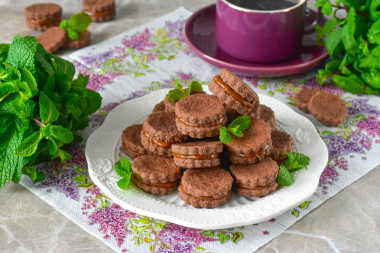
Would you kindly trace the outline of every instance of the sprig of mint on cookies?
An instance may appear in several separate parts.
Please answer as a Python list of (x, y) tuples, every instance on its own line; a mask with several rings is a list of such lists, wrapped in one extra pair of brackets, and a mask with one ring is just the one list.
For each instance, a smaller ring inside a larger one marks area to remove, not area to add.
[(87, 31), (88, 26), (91, 24), (91, 17), (88, 15), (83, 13), (79, 13), (74, 15), (68, 20), (62, 20), (60, 24), (60, 26), (62, 29), (67, 31), (68, 37), (72, 40), (78, 40), (80, 34)]
[(281, 163), (278, 175), (278, 184), (282, 186), (289, 186), (293, 184), (295, 180), (292, 174), (293, 173), (301, 169), (306, 169), (310, 162), (310, 158), (307, 156), (301, 153), (293, 152), (287, 152), (288, 159), (282, 164)]
[(222, 143), (227, 144), (231, 143), (233, 140), (231, 134), (238, 137), (243, 137), (243, 131), (244, 131), (249, 128), (251, 124), (251, 120), (249, 116), (240, 116), (234, 120), (229, 124), (227, 128), (224, 126), (221, 127), (220, 130), (219, 138)]
[(192, 81), (186, 90), (187, 91), (184, 90), (182, 86), (179, 82), (179, 80), (177, 80), (175, 81), (176, 85), (176, 88), (168, 92), (168, 95), (166, 99), (169, 101), (179, 101), (179, 100), (192, 94), (192, 92), (199, 91), (203, 91), (202, 84), (197, 81)]
[(118, 187), (121, 189), (125, 190), (129, 186), (130, 180), (133, 174), (133, 172), (131, 168), (131, 162), (126, 158), (122, 158), (117, 162), (115, 163), (114, 167), (117, 174), (117, 175), (122, 178), (117, 182)]

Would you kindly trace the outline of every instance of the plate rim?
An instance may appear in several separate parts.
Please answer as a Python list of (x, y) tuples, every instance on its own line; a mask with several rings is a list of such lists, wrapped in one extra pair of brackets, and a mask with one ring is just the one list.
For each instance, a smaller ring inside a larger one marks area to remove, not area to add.
[[(148, 94), (139, 98), (127, 101), (119, 105), (109, 112), (103, 124), (92, 133), (87, 140), (85, 150), (86, 159), (88, 164), (88, 168), (89, 174), (94, 183), (111, 198), (114, 202), (131, 211), (139, 214), (165, 220), (170, 222), (189, 227), (200, 229), (219, 229), (245, 225), (262, 222), (278, 216), (283, 213), (297, 206), (313, 195), (317, 188), (320, 176), (327, 163), (328, 155), (327, 147), (319, 136), (315, 127), (307, 118), (293, 110), (281, 101), (274, 98), (259, 94), (260, 97), (275, 101), (288, 108), (285, 110), (290, 110), (294, 113), (302, 117), (304, 122), (308, 122), (309, 127), (312, 127), (313, 132), (314, 133), (321, 145), (323, 142), (324, 151), (321, 155), (319, 164), (325, 164), (324, 166), (318, 167), (314, 173), (319, 174), (315, 176), (314, 175), (313, 180), (308, 187), (307, 192), (303, 197), (282, 209), (280, 207), (277, 212), (273, 212), (269, 215), (264, 216), (259, 219), (251, 220), (241, 220), (241, 218), (236, 221), (225, 223), (206, 224), (203, 222), (195, 222), (190, 220), (182, 219), (166, 212), (155, 212), (146, 208), (137, 207), (136, 203), (126, 202), (121, 199), (111, 190), (114, 187), (107, 188), (101, 180), (103, 177), (103, 181), (107, 176), (96, 173), (93, 169), (93, 163), (90, 158), (91, 145), (89, 145), (107, 126), (113, 122), (112, 119), (113, 115), (117, 115), (117, 112), (128, 105), (128, 103), (133, 101), (136, 103), (141, 99), (148, 99), (150, 94), (152, 96), (159, 94), (165, 94), (169, 89), (163, 89)], [(216, 208), (214, 209), (193, 209), (197, 212), (212, 213), (218, 210), (222, 212), (227, 210), (223, 208), (221, 209)], [(107, 181), (114, 181), (112, 186), (116, 185), (117, 178), (108, 177)], [(231, 209), (239, 210), (245, 210), (244, 205), (241, 208), (231, 207)], [(268, 197), (260, 198), (262, 200), (271, 196), (270, 194)], [(117, 143), (120, 138), (115, 142)]]
[[(188, 32), (191, 28), (190, 29), (190, 24), (202, 13), (210, 9), (216, 8), (216, 4), (211, 4), (200, 9), (192, 14), (186, 21), (182, 31), (184, 36), (185, 41), (192, 51), (198, 55), (202, 59), (210, 63), (219, 67), (232, 69), (233, 70), (244, 75), (251, 75), (261, 77), (279, 77), (292, 75), (300, 73), (312, 68), (328, 56), (328, 52), (324, 46), (323, 52), (319, 56), (312, 60), (304, 63), (283, 67), (276, 67), (274, 70), (269, 63), (267, 67), (251, 67), (228, 62), (220, 60), (209, 55), (200, 50), (191, 40), (189, 37)], [(269, 71), (272, 74), (268, 74)]]

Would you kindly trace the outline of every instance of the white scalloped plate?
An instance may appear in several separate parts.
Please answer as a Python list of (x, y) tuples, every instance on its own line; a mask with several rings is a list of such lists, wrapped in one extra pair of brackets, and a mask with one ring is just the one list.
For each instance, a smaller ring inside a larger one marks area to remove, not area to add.
[[(94, 183), (110, 197), (114, 202), (127, 209), (142, 215), (164, 220), (188, 227), (203, 229), (218, 229), (253, 224), (269, 220), (293, 208), (308, 199), (316, 190), (320, 176), (327, 163), (328, 153), (327, 149), (312, 123), (306, 118), (295, 112), (282, 102), (268, 96), (260, 95), (260, 102), (272, 108), (276, 117), (276, 128), (285, 131), (293, 136), (295, 151), (301, 152), (309, 156), (311, 160), (308, 170), (301, 170), (295, 174), (295, 183), (289, 187), (284, 187), (265, 197), (259, 198), (246, 198), (234, 193), (227, 203), (214, 209), (198, 209), (186, 204), (181, 200), (177, 191), (169, 195), (161, 196), (146, 193), (131, 184), (127, 190), (120, 190), (116, 183), (119, 179), (113, 169), (114, 162), (125, 156), (121, 150), (121, 132), (128, 126), (138, 123), (142, 123), (146, 116), (150, 114), (155, 104), (163, 100), (168, 91), (167, 89), (153, 92), (140, 98), (125, 102), (112, 110), (108, 115), (102, 126), (92, 133), (87, 142), (85, 152), (90, 176)], [(207, 87), (203, 88), (208, 92)]]

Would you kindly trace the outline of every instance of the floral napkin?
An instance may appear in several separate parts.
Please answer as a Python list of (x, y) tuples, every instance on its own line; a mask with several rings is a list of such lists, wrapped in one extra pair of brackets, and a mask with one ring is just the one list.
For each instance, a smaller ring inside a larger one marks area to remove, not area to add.
[[(270, 79), (244, 78), (247, 83), (253, 87), (256, 92), (266, 94), (288, 103), (291, 108), (310, 119), (314, 124), (329, 150), (329, 162), (321, 176), (318, 189), (308, 201), (276, 218), (263, 223), (221, 230), (203, 230), (188, 228), (164, 221), (142, 216), (120, 207), (99, 190), (91, 181), (87, 173), (87, 167), (84, 151), (85, 142), (70, 146), (69, 151), (74, 158), (66, 164), (55, 161), (41, 166), (41, 170), (46, 174), (47, 178), (44, 182), (35, 183), (24, 177), (21, 183), (30, 190), (77, 224), (115, 250), (125, 252), (252, 252), (267, 243), (326, 200), (368, 172), (379, 164), (380, 144), (380, 98), (375, 96), (357, 96), (346, 93), (332, 85), (320, 87), (315, 79), (316, 69), (304, 74), (285, 78)], [(76, 65), (77, 71), (90, 76), (88, 87), (100, 92), (103, 97), (102, 108), (90, 118), (90, 127), (81, 133), (85, 139), (103, 122), (108, 112), (121, 103), (144, 95), (153, 91), (173, 86), (173, 80), (180, 79), (182, 83), (188, 84), (193, 80), (198, 80), (206, 84), (220, 69), (203, 61), (190, 51), (184, 41), (182, 30), (184, 23), (191, 13), (181, 8), (154, 21), (67, 56)], [(303, 87), (317, 87), (340, 95), (346, 102), (348, 109), (348, 118), (337, 128), (326, 128), (309, 115), (305, 114), (294, 106), (293, 95)]]

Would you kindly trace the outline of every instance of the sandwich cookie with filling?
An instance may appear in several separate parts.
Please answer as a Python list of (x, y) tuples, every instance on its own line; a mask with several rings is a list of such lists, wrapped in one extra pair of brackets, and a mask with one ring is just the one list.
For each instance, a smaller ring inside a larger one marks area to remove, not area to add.
[(292, 152), (293, 150), (293, 140), (292, 136), (287, 133), (283, 131), (276, 130), (272, 130), (271, 132), (272, 144), (273, 148), (269, 156), (274, 160), (278, 162), (282, 162), (283, 160), (287, 159), (287, 152)]
[(62, 7), (56, 4), (50, 3), (42, 3), (38, 4), (34, 4), (29, 6), (24, 9), (25, 19), (26, 17), (26, 23), (27, 27), (33, 30), (42, 31), (55, 26), (59, 26), (62, 18)]
[(93, 22), (103, 22), (108, 21), (114, 18), (115, 16), (115, 5), (114, 0), (83, 0), (82, 4), (83, 8), (82, 12), (90, 16)]
[(142, 124), (136, 124), (126, 128), (122, 133), (122, 147), (124, 151), (129, 157), (133, 159), (139, 156), (141, 156), (147, 154), (147, 153), (146, 149), (142, 146), (141, 142), (141, 138)]

